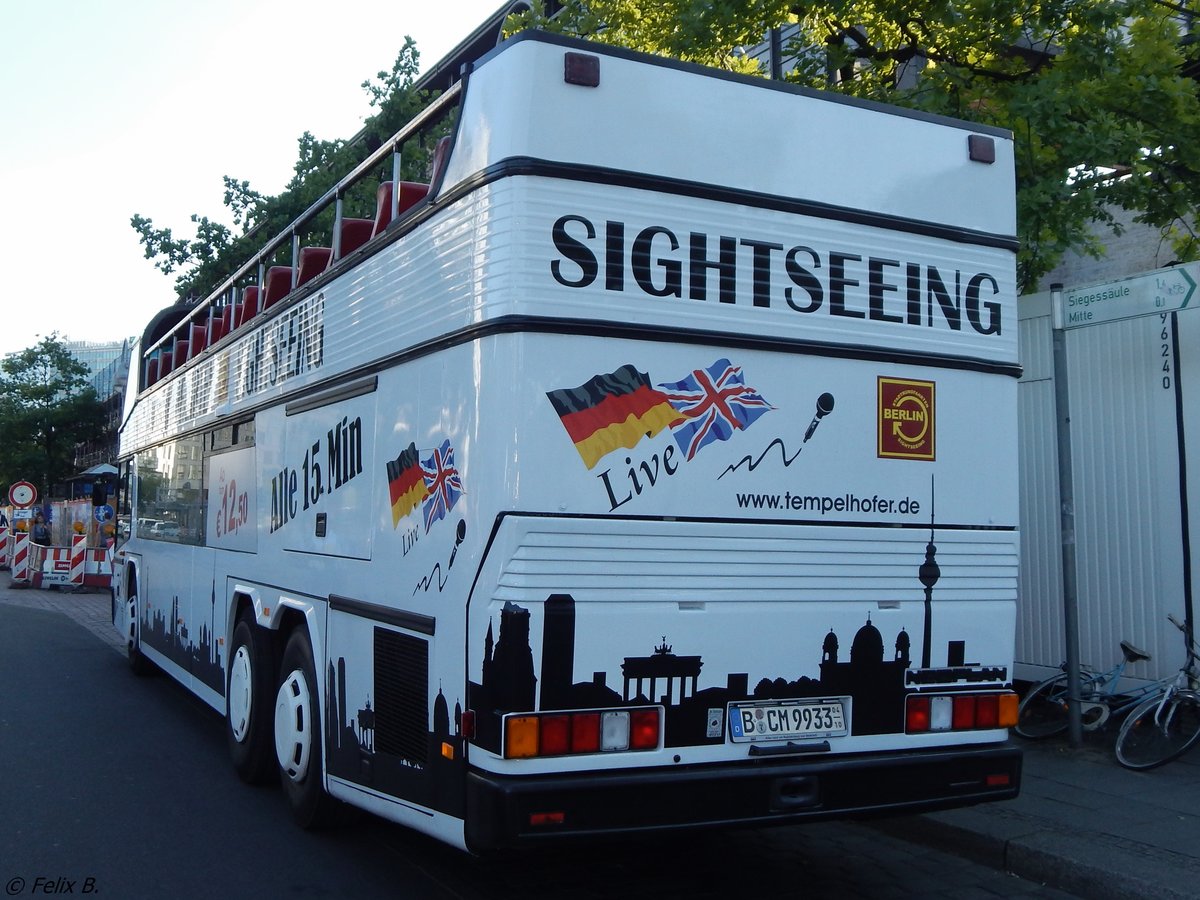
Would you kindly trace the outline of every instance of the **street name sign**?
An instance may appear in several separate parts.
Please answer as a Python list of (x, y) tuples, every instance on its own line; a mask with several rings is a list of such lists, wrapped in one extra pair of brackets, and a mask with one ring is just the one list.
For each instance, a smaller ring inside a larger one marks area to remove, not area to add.
[(1197, 282), (1187, 267), (1180, 266), (1143, 274), (1108, 283), (1064, 290), (1062, 296), (1062, 320), (1066, 328), (1078, 327), (1157, 313), (1164, 313), (1186, 309), (1196, 290)]

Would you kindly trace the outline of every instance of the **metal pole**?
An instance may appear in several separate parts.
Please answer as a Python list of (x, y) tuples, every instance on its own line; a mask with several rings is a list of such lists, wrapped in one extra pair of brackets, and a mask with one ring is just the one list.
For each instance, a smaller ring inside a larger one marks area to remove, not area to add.
[(1064, 314), (1062, 306), (1062, 283), (1053, 283), (1051, 289), (1053, 353), (1060, 509), (1061, 546), (1066, 667), (1068, 686), (1068, 734), (1071, 748), (1082, 747), (1082, 725), (1080, 699), (1081, 689), (1080, 675), (1074, 502)]
[(783, 76), (782, 45), (780, 28), (776, 27), (770, 30), (769, 35), (770, 70), (770, 78), (773, 80), (782, 80)]

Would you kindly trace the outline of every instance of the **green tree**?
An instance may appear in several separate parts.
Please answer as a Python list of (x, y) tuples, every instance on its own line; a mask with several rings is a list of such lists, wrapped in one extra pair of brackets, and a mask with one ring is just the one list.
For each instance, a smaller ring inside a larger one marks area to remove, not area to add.
[(0, 365), (0, 433), (6, 437), (0, 444), (0, 486), (24, 479), (37, 484), (43, 497), (73, 473), (73, 454), (76, 443), (98, 439), (104, 430), (103, 410), (95, 392), (88, 382), (88, 369), (67, 350), (56, 335), (50, 335), (34, 346), (5, 358)]
[(1099, 257), (1105, 239), (1091, 228), (1098, 221), (1119, 232), (1113, 210), (1131, 210), (1136, 220), (1161, 229), (1181, 260), (1200, 258), (1200, 245), (1192, 229), (1200, 202), (1200, 103), (1191, 73), (1197, 71), (1197, 48), (1180, 24), (1192, 18), (1188, 8), (1166, 0), (932, 0), (812, 0), (567, 0), (561, 13), (551, 19), (539, 2), (533, 12), (510, 21), (510, 30), (534, 26), (737, 71), (765, 72), (742, 49), (762, 42), (769, 29), (796, 24), (799, 36), (786, 47), (796, 62), (785, 78), (799, 84), (1007, 128), (1015, 134), (1019, 236), (1018, 277), (1022, 290), (1032, 290), (1068, 249)]
[[(157, 226), (150, 218), (134, 213), (130, 224), (138, 234), (146, 258), (165, 274), (177, 273), (176, 290), (180, 298), (199, 298), (207, 295), (253, 256), (266, 240), (284, 229), (428, 103), (431, 97), (412, 89), (419, 69), (419, 53), (413, 40), (407, 36), (392, 68), (361, 84), (374, 111), (355, 140), (320, 140), (307, 131), (298, 138), (298, 154), (291, 179), (281, 193), (270, 197), (252, 189), (249, 182), (225, 175), (223, 203), (239, 233), (209, 217), (197, 214), (191, 215), (193, 237), (180, 237), (170, 228)], [(364, 183), (346, 198), (349, 215), (373, 215), (376, 183)], [(424, 146), (405, 149), (404, 177), (421, 178), (428, 166), (432, 138)], [(331, 211), (304, 236), (307, 243), (328, 245), (332, 227)]]

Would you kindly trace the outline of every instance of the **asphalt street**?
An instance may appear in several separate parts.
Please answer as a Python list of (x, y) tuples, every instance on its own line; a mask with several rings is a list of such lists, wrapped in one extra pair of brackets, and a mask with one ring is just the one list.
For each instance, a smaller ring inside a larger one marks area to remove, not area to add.
[(108, 596), (0, 590), (0, 816), (0, 879), (9, 897), (98, 894), (105, 898), (396, 897), (414, 898), (643, 897), (727, 898), (737, 896), (872, 898), (1067, 898), (1071, 896), (935, 848), (921, 846), (855, 823), (639, 838), (479, 860), (367, 815), (332, 833), (307, 833), (293, 826), (278, 790), (246, 787), (235, 777), (228, 759), (221, 717), (166, 677), (137, 678), (129, 671), (108, 620)]

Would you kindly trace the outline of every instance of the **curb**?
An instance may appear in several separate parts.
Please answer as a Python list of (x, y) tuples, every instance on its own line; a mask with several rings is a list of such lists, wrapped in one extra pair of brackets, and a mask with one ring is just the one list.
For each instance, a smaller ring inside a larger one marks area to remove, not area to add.
[(1062, 824), (1018, 813), (1002, 805), (921, 815), (909, 818), (871, 822), (872, 826), (892, 837), (949, 851), (983, 865), (997, 868), (1024, 879), (1093, 900), (1195, 900), (1200, 889), (1200, 863), (1196, 859), (1154, 846), (1099, 833), (1064, 831)]

